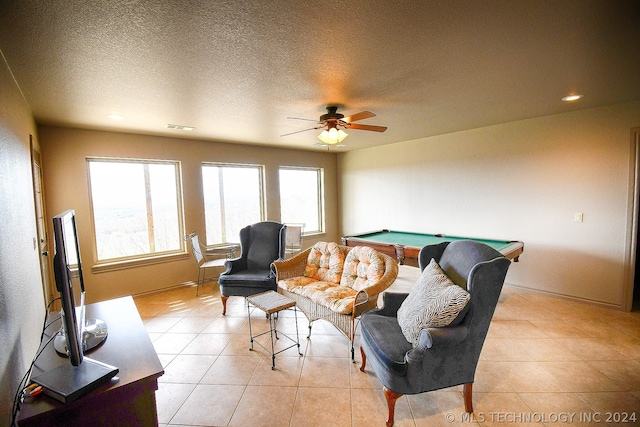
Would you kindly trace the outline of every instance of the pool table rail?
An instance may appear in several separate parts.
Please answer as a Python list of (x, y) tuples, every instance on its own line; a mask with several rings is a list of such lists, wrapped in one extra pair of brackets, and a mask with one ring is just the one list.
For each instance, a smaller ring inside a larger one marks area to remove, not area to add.
[[(519, 256), (523, 253), (524, 247), (524, 243), (520, 241), (511, 241), (452, 236), (441, 234), (430, 234), (395, 231), (384, 229), (375, 231), (344, 236), (342, 238), (342, 244), (346, 246), (368, 246), (373, 248), (382, 253), (395, 257), (398, 263), (404, 265), (418, 266), (418, 256), (421, 249), (425, 246), (431, 244), (437, 244), (448, 241), (467, 240), (474, 240), (486, 243), (493, 243), (499, 247), (494, 247), (507, 258), (515, 262), (519, 262)], [(419, 241), (424, 237), (424, 244), (404, 244), (399, 241), (402, 239), (394, 239), (394, 235), (401, 237), (407, 237), (414, 241)]]

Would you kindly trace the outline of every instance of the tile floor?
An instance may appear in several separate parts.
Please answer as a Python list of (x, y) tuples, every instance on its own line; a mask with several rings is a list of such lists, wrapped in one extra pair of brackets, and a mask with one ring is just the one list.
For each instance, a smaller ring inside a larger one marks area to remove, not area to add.
[[(160, 426), (383, 426), (387, 413), (381, 385), (371, 370), (359, 372), (360, 356), (356, 342), (356, 364), (351, 363), (348, 340), (328, 323), (321, 321), (314, 322), (311, 340), (306, 339), (308, 321), (298, 312), (302, 356), (298, 356), (295, 347), (276, 356), (276, 370), (271, 370), (271, 357), (259, 347), (250, 352), (248, 317), (244, 299), (235, 296), (228, 300), (227, 316), (222, 317), (217, 283), (209, 282), (196, 298), (194, 287), (183, 287), (161, 293), (136, 297), (135, 301), (165, 370), (156, 396)], [(503, 290), (479, 363), (474, 385), (475, 419), (465, 419), (461, 387), (399, 398), (396, 407), (396, 426), (447, 426), (463, 424), (482, 425), (571, 426), (640, 425), (640, 312), (626, 313), (507, 288)], [(280, 328), (295, 336), (294, 312), (287, 311), (280, 316)], [(256, 310), (251, 317), (254, 330), (265, 330), (267, 323), (263, 312)]]

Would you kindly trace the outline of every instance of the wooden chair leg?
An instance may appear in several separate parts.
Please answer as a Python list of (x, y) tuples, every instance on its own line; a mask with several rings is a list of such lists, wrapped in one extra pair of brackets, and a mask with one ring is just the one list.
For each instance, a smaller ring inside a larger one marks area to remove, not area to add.
[(360, 371), (364, 372), (365, 371), (366, 363), (366, 356), (362, 346), (360, 346), (360, 350), (362, 362), (361, 364)]
[(472, 413), (473, 411), (472, 396), (472, 387), (473, 383), (464, 384), (463, 390), (464, 396), (465, 411), (468, 413)]
[(394, 392), (384, 387), (384, 394), (387, 401), (388, 409), (388, 418), (386, 422), (386, 427), (392, 427), (394, 424), (394, 420), (395, 404), (398, 398), (399, 398), (403, 395)]
[(228, 297), (229, 296), (223, 296), (222, 294), (221, 298), (223, 306), (223, 310), (222, 313), (224, 315), (226, 315), (226, 305)]

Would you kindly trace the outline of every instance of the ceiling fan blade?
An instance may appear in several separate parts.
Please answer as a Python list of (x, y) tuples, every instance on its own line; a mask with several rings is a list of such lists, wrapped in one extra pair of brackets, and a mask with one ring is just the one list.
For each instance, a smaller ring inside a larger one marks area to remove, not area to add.
[(347, 123), (350, 123), (355, 121), (362, 120), (368, 118), (374, 117), (377, 116), (373, 113), (368, 111), (364, 111), (347, 117), (342, 118), (341, 120)]
[(383, 132), (387, 130), (386, 126), (365, 125), (359, 124), (347, 123), (345, 127), (352, 129), (361, 130), (373, 131), (378, 132)]
[(281, 135), (280, 136), (282, 137), (291, 135), (299, 133), (304, 132), (311, 130), (319, 129), (325, 126), (316, 126), (316, 127), (305, 129), (289, 133)]
[(287, 117), (287, 119), (297, 120), (310, 121), (314, 122), (318, 122), (317, 120), (313, 119), (302, 118), (294, 117)]

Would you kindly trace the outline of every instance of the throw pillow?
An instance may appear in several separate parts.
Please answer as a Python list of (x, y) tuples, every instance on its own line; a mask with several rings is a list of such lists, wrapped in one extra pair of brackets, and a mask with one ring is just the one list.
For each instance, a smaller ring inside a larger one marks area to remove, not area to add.
[(466, 306), (470, 298), (470, 294), (465, 290), (450, 280), (433, 258), (430, 263), (424, 270), (407, 297), (398, 310), (397, 319), (403, 333), (408, 342), (412, 343), (414, 347), (417, 346), (421, 329), (432, 327), (441, 327), (448, 326)]

